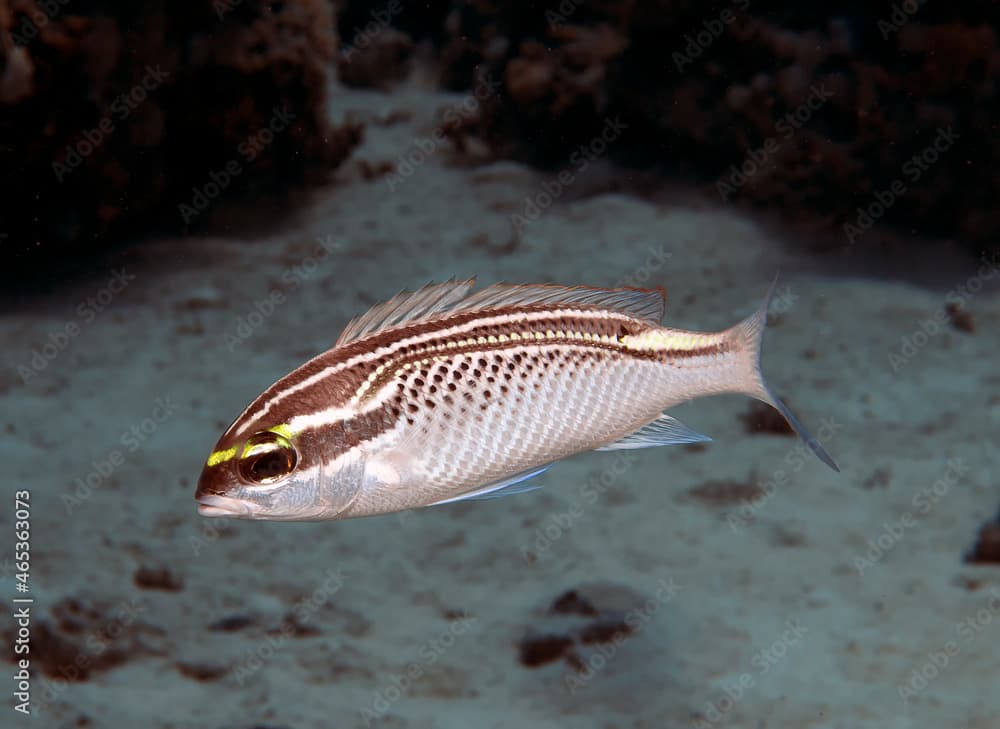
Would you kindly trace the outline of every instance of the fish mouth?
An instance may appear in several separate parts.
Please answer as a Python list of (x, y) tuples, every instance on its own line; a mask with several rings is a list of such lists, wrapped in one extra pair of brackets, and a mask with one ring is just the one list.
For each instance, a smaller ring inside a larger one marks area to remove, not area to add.
[(198, 503), (198, 515), (210, 517), (253, 518), (253, 505), (245, 501), (217, 495), (205, 494), (197, 496)]

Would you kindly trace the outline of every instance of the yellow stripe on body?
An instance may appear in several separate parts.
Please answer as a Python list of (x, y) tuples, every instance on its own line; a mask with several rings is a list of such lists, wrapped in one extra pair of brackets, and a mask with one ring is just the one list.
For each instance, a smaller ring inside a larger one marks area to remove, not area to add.
[(649, 329), (635, 335), (626, 335), (620, 338), (620, 342), (627, 349), (639, 352), (662, 351), (668, 351), (680, 353), (690, 353), (709, 354), (714, 349), (721, 347), (722, 341), (719, 335), (715, 334), (698, 333), (664, 329)]

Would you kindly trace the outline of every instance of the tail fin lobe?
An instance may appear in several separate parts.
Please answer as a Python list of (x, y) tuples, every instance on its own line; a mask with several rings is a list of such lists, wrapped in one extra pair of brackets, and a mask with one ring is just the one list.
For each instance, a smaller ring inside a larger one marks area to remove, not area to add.
[(766, 326), (768, 309), (777, 283), (776, 275), (763, 302), (756, 312), (729, 330), (729, 336), (739, 342), (746, 352), (751, 370), (745, 380), (747, 389), (745, 393), (775, 408), (816, 456), (833, 470), (839, 472), (839, 467), (818, 441), (805, 426), (769, 388), (760, 369), (760, 361), (763, 337)]

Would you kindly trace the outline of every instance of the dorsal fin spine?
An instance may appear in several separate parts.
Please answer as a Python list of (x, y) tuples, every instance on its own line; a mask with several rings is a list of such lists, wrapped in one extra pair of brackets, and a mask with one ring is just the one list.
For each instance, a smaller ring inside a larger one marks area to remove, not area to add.
[(580, 286), (568, 287), (555, 284), (520, 285), (499, 283), (470, 294), (475, 279), (460, 281), (453, 279), (443, 283), (427, 285), (414, 292), (405, 291), (386, 301), (378, 304), (361, 316), (351, 321), (340, 335), (335, 346), (342, 346), (366, 336), (400, 324), (426, 320), (453, 313), (495, 309), (518, 306), (580, 306), (617, 312), (657, 325), (662, 319), (665, 303), (665, 293), (662, 288), (652, 289), (625, 288), (607, 289)]

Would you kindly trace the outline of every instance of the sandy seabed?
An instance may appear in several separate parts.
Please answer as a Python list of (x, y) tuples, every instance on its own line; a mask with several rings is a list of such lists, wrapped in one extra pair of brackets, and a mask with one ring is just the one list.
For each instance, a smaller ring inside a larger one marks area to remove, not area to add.
[[(464, 97), (407, 90), (337, 94), (338, 113), (354, 112), (369, 120), (366, 141), (324, 190), (286, 217), (219, 206), (206, 210), (219, 233), (180, 240), (151, 240), (109, 259), (105, 273), (5, 310), (0, 318), (3, 342), (4, 592), (14, 598), (14, 491), (30, 490), (32, 702), (36, 725), (50, 727), (206, 727), (222, 729), (341, 727), (840, 727), (993, 729), (1000, 725), (1000, 566), (962, 564), (980, 525), (996, 513), (1000, 404), (996, 333), (1000, 324), (996, 268), (943, 267), (929, 286), (830, 270), (825, 261), (795, 255), (766, 228), (739, 210), (623, 191), (629, 175), (592, 158), (586, 169), (540, 172), (514, 163), (462, 164), (435, 132), (435, 113), (463, 109)], [(203, 460), (228, 422), (269, 383), (333, 343), (346, 320), (399, 290), (454, 276), (507, 281), (666, 286), (668, 324), (697, 329), (723, 329), (753, 311), (777, 269), (781, 276), (764, 354), (764, 373), (841, 464), (840, 475), (828, 470), (788, 436), (748, 429), (749, 402), (732, 396), (688, 403), (672, 414), (715, 439), (708, 446), (580, 455), (544, 474), (544, 489), (525, 495), (345, 522), (294, 524), (209, 520), (198, 516), (192, 494)], [(958, 295), (975, 320), (975, 332), (959, 331), (937, 312)], [(9, 616), (0, 622), (13, 646), (18, 623)], [(519, 214), (526, 222), (515, 237), (510, 220)], [(4, 727), (24, 720), (11, 708)]]

